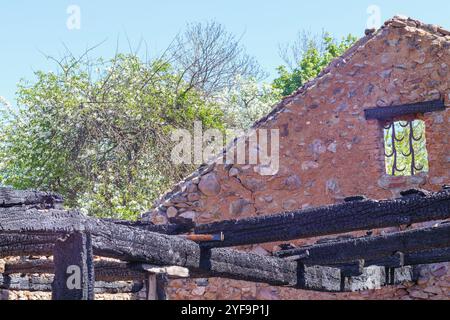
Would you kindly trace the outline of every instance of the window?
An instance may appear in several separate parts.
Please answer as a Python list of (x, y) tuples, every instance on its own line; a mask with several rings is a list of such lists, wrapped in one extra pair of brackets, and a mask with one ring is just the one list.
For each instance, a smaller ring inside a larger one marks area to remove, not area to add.
[(384, 127), (385, 157), (386, 172), (391, 175), (396, 176), (410, 176), (422, 172), (428, 172), (429, 168), (428, 163), (428, 153), (426, 149), (425, 124), (423, 120), (413, 120), (411, 121), (395, 121), (387, 122)]

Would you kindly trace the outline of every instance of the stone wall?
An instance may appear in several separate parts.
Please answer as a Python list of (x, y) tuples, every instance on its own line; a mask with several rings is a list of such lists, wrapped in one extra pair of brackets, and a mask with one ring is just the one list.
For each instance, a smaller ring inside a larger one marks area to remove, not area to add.
[[(411, 177), (393, 177), (385, 174), (383, 132), (381, 123), (375, 120), (365, 121), (363, 109), (368, 108), (407, 104), (439, 99), (444, 99), (446, 107), (450, 106), (450, 33), (436, 26), (425, 25), (417, 21), (403, 18), (394, 18), (378, 31), (370, 33), (342, 57), (334, 61), (320, 76), (280, 103), (270, 115), (256, 124), (257, 128), (276, 128), (280, 130), (280, 169), (275, 176), (263, 176), (258, 173), (258, 167), (251, 165), (205, 165), (162, 198), (156, 209), (144, 216), (156, 223), (164, 223), (176, 216), (202, 223), (226, 219), (234, 219), (340, 202), (346, 196), (362, 194), (375, 199), (398, 197), (399, 191), (412, 187), (438, 191), (442, 185), (450, 183), (449, 110), (417, 116), (426, 122), (427, 149), (429, 154), (429, 172)], [(265, 285), (218, 279), (180, 280), (171, 282), (170, 295), (172, 299), (416, 299), (450, 299), (450, 276), (448, 263), (422, 268), (421, 277), (417, 284), (412, 283), (370, 292), (330, 294), (271, 287)], [(272, 243), (240, 248), (267, 255), (278, 247)], [(297, 245), (317, 240), (292, 241)], [(381, 232), (397, 230), (392, 228)]]

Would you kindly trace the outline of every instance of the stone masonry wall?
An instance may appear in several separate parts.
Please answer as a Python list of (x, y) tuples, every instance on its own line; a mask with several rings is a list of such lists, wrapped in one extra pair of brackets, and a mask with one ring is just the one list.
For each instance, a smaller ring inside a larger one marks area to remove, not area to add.
[[(444, 98), (447, 107), (450, 107), (450, 33), (436, 26), (425, 25), (415, 20), (397, 17), (389, 21), (379, 31), (371, 32), (344, 56), (336, 60), (316, 79), (285, 100), (265, 119), (256, 125), (260, 128), (278, 128), (280, 132), (280, 169), (275, 176), (260, 176), (256, 167), (249, 165), (217, 165), (205, 166), (174, 188), (146, 218), (157, 223), (164, 223), (175, 217), (181, 217), (203, 223), (226, 219), (235, 219), (339, 202), (346, 196), (361, 194), (376, 199), (397, 197), (399, 191), (413, 187), (439, 191), (442, 185), (450, 183), (449, 110), (417, 116), (426, 122), (427, 149), (429, 154), (429, 172), (411, 177), (393, 177), (385, 174), (383, 133), (382, 126), (378, 121), (366, 121), (363, 110), (370, 107), (400, 105)], [(177, 280), (172, 282), (169, 290), (171, 299), (450, 299), (450, 264), (444, 263), (422, 268), (419, 283), (411, 283), (379, 290), (355, 293), (318, 293), (222, 279)], [(277, 248), (277, 243), (240, 247), (261, 254), (267, 254)], [(293, 241), (297, 246), (313, 240)], [(396, 231), (392, 228), (381, 232)]]

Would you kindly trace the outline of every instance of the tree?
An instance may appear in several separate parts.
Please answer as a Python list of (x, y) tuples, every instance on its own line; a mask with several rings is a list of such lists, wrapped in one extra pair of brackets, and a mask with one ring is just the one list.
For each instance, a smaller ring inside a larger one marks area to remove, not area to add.
[(320, 39), (304, 32), (299, 34), (297, 40), (291, 44), (284, 47), (280, 48), (280, 54), (286, 64), (277, 68), (279, 76), (273, 82), (273, 87), (280, 90), (284, 96), (290, 95), (308, 81), (318, 76), (321, 71), (335, 58), (341, 55), (356, 42), (356, 38), (350, 34), (339, 42), (327, 33), (323, 33)]
[(187, 84), (185, 91), (194, 88), (203, 93), (207, 97), (211, 97), (227, 89), (231, 88), (236, 77), (250, 78), (254, 78), (259, 81), (266, 75), (264, 73), (255, 59), (247, 54), (239, 39), (234, 35), (226, 31), (223, 25), (213, 21), (204, 23), (192, 23), (187, 25), (186, 30), (178, 35), (169, 50), (171, 58)]
[(126, 218), (134, 218), (139, 213), (151, 207), (151, 203), (169, 184), (180, 179), (193, 167), (185, 166), (174, 166), (169, 162), (171, 146), (170, 133), (174, 128), (190, 128), (195, 120), (201, 120), (205, 128), (222, 128), (222, 112), (215, 106), (206, 102), (196, 90), (190, 90), (180, 95), (189, 85), (175, 69), (164, 60), (158, 59), (146, 63), (134, 55), (119, 54), (109, 61), (99, 60), (91, 61), (84, 56), (77, 58), (69, 55), (58, 61), (59, 72), (36, 72), (36, 82), (22, 82), (17, 90), (18, 111), (8, 114), (0, 130), (0, 158), (4, 160), (0, 170), (0, 182), (20, 189), (33, 188), (57, 191), (64, 195), (68, 206), (84, 208), (92, 215)]
[(281, 97), (280, 90), (273, 88), (269, 83), (260, 83), (254, 78), (244, 78), (238, 75), (233, 82), (231, 87), (226, 89), (218, 96), (217, 101), (218, 105), (224, 114), (224, 120), (227, 128), (240, 129), (247, 130), (259, 119), (270, 112), (273, 106), (278, 102)]
[(49, 58), (56, 62), (57, 72), (36, 72), (36, 80), (32, 82), (21, 82), (17, 90), (18, 111), (8, 111), (0, 131), (0, 182), (20, 189), (31, 188), (52, 190), (63, 194), (69, 207), (78, 207), (93, 215), (126, 218), (135, 218), (137, 214), (150, 208), (160, 193), (194, 169), (194, 165), (175, 165), (170, 162), (170, 154), (175, 143), (170, 140), (173, 129), (184, 129), (193, 130), (194, 121), (201, 121), (204, 129), (213, 128), (224, 130), (223, 116), (224, 108), (219, 108), (214, 96), (230, 87), (236, 75), (259, 78), (263, 75), (255, 59), (246, 54), (239, 40), (218, 23), (210, 22), (203, 24), (190, 24), (185, 31), (178, 35), (171, 46), (158, 58), (144, 62), (136, 53), (117, 54), (110, 60), (92, 60), (88, 59), (89, 50), (79, 58), (69, 52), (60, 59)]

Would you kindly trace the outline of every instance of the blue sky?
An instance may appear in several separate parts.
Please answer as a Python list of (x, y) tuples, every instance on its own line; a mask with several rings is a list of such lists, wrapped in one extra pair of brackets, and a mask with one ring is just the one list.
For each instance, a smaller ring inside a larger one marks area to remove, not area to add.
[[(299, 30), (308, 30), (316, 34), (326, 29), (338, 38), (350, 33), (361, 37), (370, 16), (366, 10), (372, 5), (379, 6), (382, 22), (399, 13), (414, 17), (428, 23), (438, 24), (450, 29), (450, 2), (446, 0), (417, 1), (413, 0), (355, 0), (331, 1), (319, 0), (309, 1), (279, 0), (275, 1), (255, 0), (167, 0), (163, 1), (143, 0), (112, 1), (108, 0), (73, 0), (69, 1), (39, 0), (0, 0), (0, 37), (1, 41), (0, 62), (0, 95), (14, 103), (14, 94), (17, 82), (22, 78), (33, 79), (33, 70), (41, 70), (48, 71), (54, 69), (54, 65), (45, 58), (43, 53), (57, 57), (64, 52), (64, 43), (74, 54), (80, 54), (87, 48), (106, 40), (91, 56), (110, 57), (114, 54), (118, 38), (121, 51), (129, 51), (128, 38), (133, 48), (137, 46), (140, 40), (144, 40), (150, 53), (157, 53), (162, 51), (179, 31), (183, 29), (187, 22), (215, 20), (225, 25), (228, 30), (242, 36), (242, 42), (250, 54), (255, 56), (268, 73), (274, 76), (274, 70), (281, 62), (278, 52), (279, 44), (292, 41)], [(81, 28), (77, 30), (69, 30), (66, 25), (68, 17), (67, 8), (71, 5), (77, 5), (81, 11)]]

